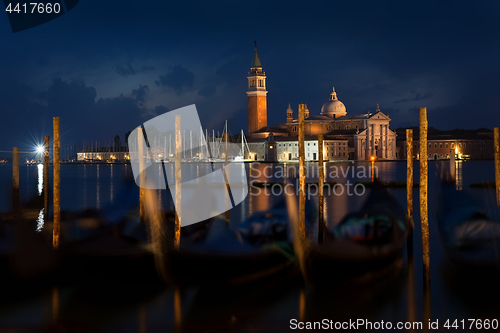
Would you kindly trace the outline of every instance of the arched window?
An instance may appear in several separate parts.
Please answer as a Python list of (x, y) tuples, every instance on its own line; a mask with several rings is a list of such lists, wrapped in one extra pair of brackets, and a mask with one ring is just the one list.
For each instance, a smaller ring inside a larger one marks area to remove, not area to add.
[(294, 126), (292, 129), (293, 132), (297, 132), (298, 128), (297, 126)]
[(333, 129), (333, 128), (330, 124), (327, 128), (328, 131), (332, 131)]

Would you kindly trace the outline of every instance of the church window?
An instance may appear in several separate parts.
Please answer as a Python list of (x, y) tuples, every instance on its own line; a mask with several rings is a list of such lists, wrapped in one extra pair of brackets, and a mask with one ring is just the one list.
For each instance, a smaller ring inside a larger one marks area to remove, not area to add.
[(329, 131), (333, 130), (333, 128), (330, 124), (327, 128), (328, 132)]
[(297, 126), (294, 126), (292, 129), (292, 131), (297, 132), (298, 129)]
[(349, 129), (350, 127), (351, 126), (346, 126), (346, 129)]

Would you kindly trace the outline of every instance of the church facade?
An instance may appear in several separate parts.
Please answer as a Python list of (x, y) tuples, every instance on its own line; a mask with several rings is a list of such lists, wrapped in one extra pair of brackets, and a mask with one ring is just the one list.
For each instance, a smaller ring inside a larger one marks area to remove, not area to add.
[[(363, 114), (349, 115), (344, 104), (338, 98), (334, 88), (328, 101), (324, 103), (319, 114), (311, 114), (306, 105), (305, 114), (305, 147), (306, 161), (318, 160), (317, 139), (318, 134), (324, 134), (324, 147), (323, 156), (325, 161), (344, 160), (369, 160), (373, 157), (379, 160), (393, 160), (398, 159), (396, 145), (396, 133), (390, 129), (390, 118), (377, 107), (376, 111)], [(249, 159), (264, 161), (285, 161), (298, 159), (298, 119), (294, 119), (294, 112), (290, 104), (283, 115), (284, 121), (271, 126), (267, 125), (267, 102), (266, 75), (263, 71), (256, 45), (255, 48), (251, 69), (248, 75), (248, 88), (247, 92), (248, 104)]]

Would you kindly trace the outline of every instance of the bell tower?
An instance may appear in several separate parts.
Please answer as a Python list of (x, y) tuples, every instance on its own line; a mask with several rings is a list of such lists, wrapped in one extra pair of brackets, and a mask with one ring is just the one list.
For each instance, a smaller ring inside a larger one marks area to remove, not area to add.
[(256, 42), (254, 42), (255, 46), (253, 58), (250, 72), (248, 74), (248, 88), (247, 92), (248, 104), (248, 133), (251, 138), (252, 133), (256, 132), (261, 129), (267, 127), (267, 101), (266, 78), (265, 72), (263, 72), (259, 56), (258, 54)]
[(288, 108), (286, 111), (286, 115), (287, 123), (292, 123), (293, 121), (293, 111), (291, 107), (290, 102)]

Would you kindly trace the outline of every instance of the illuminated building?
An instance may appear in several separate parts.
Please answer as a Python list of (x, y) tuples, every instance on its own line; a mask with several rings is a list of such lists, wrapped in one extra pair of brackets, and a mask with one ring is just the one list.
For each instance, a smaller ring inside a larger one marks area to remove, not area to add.
[[(323, 105), (319, 115), (311, 115), (306, 104), (305, 119), (306, 153), (306, 160), (318, 160), (317, 145), (317, 135), (323, 134), (325, 142), (324, 160), (369, 160), (373, 155), (378, 160), (392, 160), (397, 159), (396, 146), (396, 133), (389, 129), (391, 119), (381, 111), (378, 105), (375, 112), (355, 115), (348, 115), (345, 105), (338, 98), (334, 88), (328, 100)], [(267, 127), (267, 102), (266, 77), (263, 70), (256, 46), (248, 79), (248, 87), (247, 91), (248, 105), (248, 128), (250, 152), (249, 156), (252, 160), (283, 161), (296, 159), (298, 155), (296, 151), (298, 131), (298, 120), (293, 118), (293, 109), (289, 103), (285, 113), (286, 121)]]
[[(493, 131), (489, 129), (483, 128), (475, 130), (467, 130), (459, 129), (443, 131), (430, 127), (428, 130), (428, 154), (427, 158), (430, 160), (443, 160), (450, 159), (450, 154), (455, 153), (455, 159), (494, 159)], [(399, 128), (395, 130), (398, 134), (397, 148), (401, 159), (406, 159), (406, 128)], [(419, 158), (419, 127), (413, 128), (413, 152), (415, 160)]]

